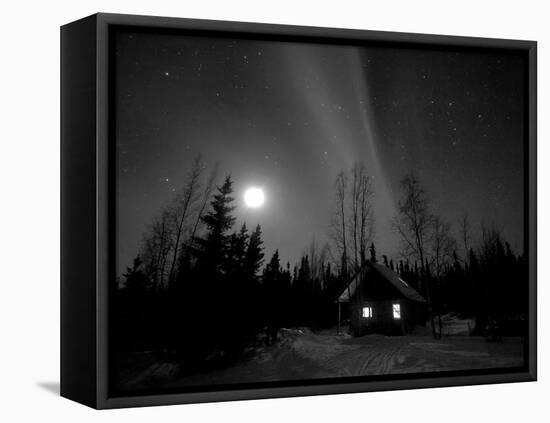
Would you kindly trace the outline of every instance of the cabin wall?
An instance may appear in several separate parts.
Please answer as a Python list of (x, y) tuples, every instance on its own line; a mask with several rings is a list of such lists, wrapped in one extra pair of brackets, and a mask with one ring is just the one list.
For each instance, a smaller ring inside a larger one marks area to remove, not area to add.
[[(352, 308), (351, 329), (353, 336), (359, 336), (371, 333), (380, 333), (390, 335), (399, 335), (407, 332), (406, 318), (407, 312), (403, 299), (396, 299), (394, 300), (381, 300), (371, 301), (367, 300), (359, 302), (355, 302)], [(401, 307), (401, 319), (394, 319), (393, 314), (393, 304), (399, 303)], [(366, 318), (362, 316), (363, 307), (371, 307), (373, 313), (372, 317)]]
[[(357, 298), (352, 303), (350, 319), (350, 331), (355, 336), (361, 336), (366, 334), (375, 333), (390, 335), (401, 335), (409, 333), (413, 330), (416, 325), (425, 325), (426, 321), (425, 305), (421, 303), (416, 303), (403, 298), (390, 299), (386, 300), (370, 300), (366, 299), (359, 302)], [(393, 304), (400, 304), (400, 319), (393, 318)], [(363, 307), (372, 307), (372, 317), (366, 318), (362, 316)]]

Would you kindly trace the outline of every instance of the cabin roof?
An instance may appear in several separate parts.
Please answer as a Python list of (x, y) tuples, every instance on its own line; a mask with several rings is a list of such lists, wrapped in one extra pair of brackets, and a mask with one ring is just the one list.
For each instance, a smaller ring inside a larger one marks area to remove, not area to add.
[(374, 271), (386, 281), (392, 285), (405, 297), (413, 301), (420, 302), (425, 302), (425, 299), (411, 286), (406, 282), (395, 272), (383, 265), (368, 261), (351, 279), (338, 298), (338, 302), (349, 302), (355, 293), (356, 290), (361, 281), (361, 276), (365, 270), (370, 269)]

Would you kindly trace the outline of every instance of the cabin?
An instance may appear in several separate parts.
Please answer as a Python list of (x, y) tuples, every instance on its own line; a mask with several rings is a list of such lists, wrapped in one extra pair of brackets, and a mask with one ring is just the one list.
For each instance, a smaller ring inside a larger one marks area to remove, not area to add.
[(411, 286), (396, 273), (387, 267), (368, 260), (351, 279), (337, 299), (339, 314), (338, 318), (340, 327), (343, 305), (347, 310), (349, 321), (349, 331), (354, 336), (361, 336), (366, 334), (375, 333), (390, 335), (403, 335), (411, 332), (416, 325), (425, 325), (428, 317), (426, 300)]

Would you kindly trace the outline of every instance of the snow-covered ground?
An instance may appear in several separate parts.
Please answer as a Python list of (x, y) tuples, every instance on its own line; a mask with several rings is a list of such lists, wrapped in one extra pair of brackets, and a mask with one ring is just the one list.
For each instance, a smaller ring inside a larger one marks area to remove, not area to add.
[(156, 387), (179, 387), (218, 384), (223, 384), (339, 377), (346, 376), (393, 374), (473, 369), (517, 367), (523, 365), (523, 345), (520, 338), (505, 338), (500, 342), (488, 342), (484, 337), (460, 336), (445, 336), (440, 340), (435, 340), (424, 331), (408, 336), (396, 336), (368, 335), (356, 338), (346, 335), (337, 335), (334, 330), (314, 333), (306, 329), (284, 329), (280, 331), (279, 340), (275, 345), (259, 348), (252, 358), (225, 369), (204, 373), (178, 377), (174, 377), (173, 366), (167, 370), (166, 365), (157, 364), (132, 381), (128, 387), (138, 388), (153, 384)]

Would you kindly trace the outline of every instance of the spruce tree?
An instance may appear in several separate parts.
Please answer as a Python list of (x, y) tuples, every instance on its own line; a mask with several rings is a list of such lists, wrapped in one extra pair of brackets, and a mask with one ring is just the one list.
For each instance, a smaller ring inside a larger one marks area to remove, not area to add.
[(225, 233), (233, 227), (235, 219), (231, 214), (235, 207), (230, 204), (235, 200), (231, 196), (233, 191), (231, 178), (227, 176), (222, 186), (218, 188), (218, 192), (214, 197), (210, 205), (211, 209), (206, 215), (201, 218), (206, 227), (207, 231), (205, 238), (196, 238), (198, 246), (197, 252), (198, 258), (198, 266), (209, 273), (214, 272), (219, 274), (226, 255), (229, 237)]
[[(210, 328), (217, 327), (218, 336), (213, 337), (210, 333), (197, 331), (193, 329), (196, 343), (200, 345), (196, 350), (197, 356), (206, 357), (214, 351), (225, 351), (228, 357), (238, 353), (242, 344), (238, 333), (231, 334), (232, 328), (236, 327), (238, 318), (232, 310), (240, 306), (236, 303), (238, 296), (231, 278), (227, 273), (227, 267), (230, 239), (228, 232), (233, 226), (235, 219), (231, 214), (234, 209), (232, 194), (232, 179), (228, 176), (221, 187), (217, 187), (217, 192), (210, 203), (210, 210), (201, 219), (206, 229), (204, 238), (196, 238), (195, 246), (196, 265), (194, 271), (193, 303), (189, 304), (187, 320), (189, 324), (194, 319), (199, 319), (204, 326)], [(216, 313), (204, 311), (208, 310), (216, 310)], [(218, 318), (223, 315), (223, 319)]]
[(264, 270), (263, 280), (265, 315), (265, 320), (267, 331), (268, 342), (273, 343), (276, 341), (278, 331), (281, 326), (283, 310), (282, 307), (282, 301), (283, 297), (282, 292), (282, 275), (278, 250), (276, 250), (271, 259)]
[(264, 259), (263, 247), (262, 246), (263, 242), (261, 238), (261, 229), (260, 225), (257, 225), (255, 230), (250, 236), (246, 253), (245, 258), (245, 270), (247, 277), (251, 278), (252, 280), (256, 280), (258, 271), (263, 263)]
[(228, 250), (226, 256), (226, 260), (225, 273), (237, 277), (244, 277), (246, 272), (246, 257), (249, 235), (245, 224), (244, 223), (238, 233), (234, 233), (230, 236), (229, 241)]

